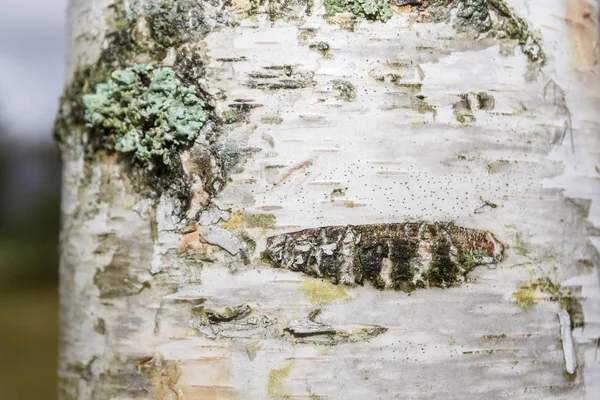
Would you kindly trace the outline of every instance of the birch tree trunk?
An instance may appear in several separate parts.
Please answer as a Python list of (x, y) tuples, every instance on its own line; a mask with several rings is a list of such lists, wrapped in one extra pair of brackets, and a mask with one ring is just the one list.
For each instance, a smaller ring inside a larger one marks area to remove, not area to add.
[(212, 0), (71, 0), (69, 8), (69, 69), (55, 131), (64, 162), (61, 233), (59, 398), (64, 399), (208, 399), (595, 398), (600, 392), (600, 298), (598, 268), (599, 116), (597, 3), (584, 0)]

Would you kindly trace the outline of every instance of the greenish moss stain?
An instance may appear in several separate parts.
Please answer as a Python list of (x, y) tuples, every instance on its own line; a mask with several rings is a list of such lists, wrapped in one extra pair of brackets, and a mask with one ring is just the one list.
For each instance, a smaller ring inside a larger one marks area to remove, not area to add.
[[(314, 4), (314, 0), (249, 0), (249, 7), (246, 12), (248, 16), (251, 16), (263, 13), (267, 15), (269, 21), (274, 22), (280, 19), (294, 21), (301, 21), (304, 14), (305, 15), (311, 15)], [(298, 6), (304, 6), (304, 11), (299, 15), (293, 11)]]
[(232, 213), (228, 221), (221, 223), (220, 226), (232, 232), (242, 232), (246, 228), (257, 228), (270, 229), (275, 227), (276, 221), (276, 216), (271, 213), (252, 213), (240, 211), (237, 211)]
[(206, 119), (204, 104), (196, 95), (196, 87), (183, 85), (171, 68), (154, 68), (150, 65), (137, 64), (131, 68), (115, 70), (106, 82), (97, 84), (94, 93), (83, 95), (86, 126), (96, 132), (103, 145), (110, 150), (133, 155), (134, 160), (142, 161), (157, 160), (167, 165), (171, 164), (171, 156), (173, 148), (189, 145), (195, 140)]
[(351, 298), (343, 287), (335, 285), (326, 280), (311, 278), (307, 278), (298, 286), (298, 290), (302, 292), (306, 298), (311, 304), (320, 305), (330, 303), (336, 301), (344, 301), (351, 300)]
[(134, 275), (128, 273), (127, 267), (120, 264), (110, 264), (101, 269), (97, 270), (94, 276), (94, 284), (99, 290), (100, 294), (100, 298), (113, 298), (136, 295), (140, 293), (145, 288), (151, 287), (148, 282), (142, 282)]
[(402, 88), (407, 90), (409, 94), (415, 94), (420, 92), (422, 88), (423, 84), (422, 83), (400, 82), (396, 80), (402, 78), (398, 75), (394, 74), (387, 74), (394, 77), (391, 81), (395, 87), (397, 87)]
[(392, 17), (392, 11), (388, 0), (324, 0), (324, 6), (327, 14), (331, 15), (345, 12), (349, 12), (357, 16), (370, 20), (378, 20), (382, 22), (386, 22)]
[(292, 397), (286, 394), (285, 393), (284, 380), (288, 377), (293, 367), (293, 363), (290, 363), (285, 366), (279, 369), (271, 369), (269, 375), (267, 386), (267, 395), (272, 398), (288, 398)]
[(263, 117), (261, 118), (261, 122), (265, 124), (275, 125), (279, 125), (283, 122), (283, 118), (279, 116), (274, 116), (270, 117)]
[(421, 114), (432, 113), (434, 121), (437, 116), (437, 111), (435, 107), (429, 104), (425, 101), (425, 97), (421, 95), (411, 96), (411, 103), (410, 108), (416, 111)]
[(276, 217), (274, 214), (266, 213), (259, 214), (245, 213), (244, 217), (247, 228), (274, 228), (276, 221)]
[(239, 122), (246, 122), (248, 117), (248, 112), (244, 110), (238, 110), (233, 109), (229, 110), (226, 110), (221, 113), (221, 115), (225, 124), (233, 124)]
[(484, 206), (488, 206), (494, 209), (498, 207), (498, 205), (490, 201), (486, 200), (482, 197), (480, 197), (480, 202), (481, 200), (484, 205)]
[(516, 232), (515, 237), (515, 241), (516, 243), (515, 248), (518, 254), (524, 256), (528, 255), (528, 250), (526, 245), (524, 241), (522, 239), (520, 234)]
[(534, 296), (536, 288), (537, 287), (528, 285), (523, 287), (518, 291), (512, 294), (512, 296), (516, 301), (516, 305), (523, 309), (527, 309), (531, 308), (534, 304)]
[(507, 335), (505, 334), (490, 334), (482, 336), (482, 339), (503, 339), (507, 337)]
[(246, 231), (242, 231), (239, 235), (241, 240), (242, 240), (246, 243), (248, 252), (251, 253), (255, 252), (256, 246), (256, 242)]
[(475, 122), (476, 120), (475, 116), (471, 113), (463, 113), (455, 111), (454, 114), (457, 121), (462, 124), (466, 124), (468, 122)]
[(561, 308), (567, 310), (569, 313), (573, 327), (580, 327), (584, 325), (584, 319), (581, 304), (570, 288), (564, 288), (547, 276), (533, 279), (521, 287), (519, 291), (513, 293), (512, 298), (516, 299), (516, 304), (523, 309), (528, 309), (534, 306), (534, 297), (535, 293), (538, 289), (543, 293), (550, 295), (552, 300), (558, 302)]

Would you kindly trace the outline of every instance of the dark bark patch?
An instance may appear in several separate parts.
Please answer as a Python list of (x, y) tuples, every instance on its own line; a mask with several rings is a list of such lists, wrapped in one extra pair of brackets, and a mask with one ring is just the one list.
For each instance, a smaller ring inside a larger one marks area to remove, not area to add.
[(477, 265), (496, 263), (502, 260), (504, 247), (490, 232), (459, 227), (451, 223), (422, 223), (397, 223), (387, 224), (335, 226), (316, 228), (274, 236), (267, 239), (267, 247), (261, 258), (275, 267), (283, 268), (322, 278), (327, 278), (335, 284), (362, 285), (368, 280), (378, 289), (391, 288), (410, 291), (418, 287), (436, 286), (448, 288), (465, 280), (467, 274)]

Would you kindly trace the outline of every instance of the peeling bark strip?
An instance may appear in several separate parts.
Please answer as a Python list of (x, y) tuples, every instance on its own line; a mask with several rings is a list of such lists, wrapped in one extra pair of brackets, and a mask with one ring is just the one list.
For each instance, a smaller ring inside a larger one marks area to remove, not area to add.
[(561, 338), (565, 361), (565, 369), (568, 374), (574, 374), (576, 370), (577, 366), (576, 355), (573, 342), (571, 323), (570, 316), (567, 310), (562, 310), (558, 313), (558, 317), (560, 325)]
[(467, 274), (477, 265), (494, 263), (502, 260), (504, 247), (490, 232), (459, 227), (451, 223), (423, 223), (400, 223), (351, 226), (335, 226), (316, 228), (274, 236), (267, 239), (267, 248), (264, 255), (274, 267), (280, 267), (318, 277), (329, 278), (335, 283), (342, 283), (348, 285), (363, 284), (366, 279), (379, 289), (389, 288), (409, 290), (431, 286), (449, 287), (465, 279)]
[(347, 343), (353, 343), (367, 341), (385, 333), (388, 329), (382, 326), (376, 325), (333, 326), (329, 324), (316, 321), (316, 317), (320, 313), (320, 309), (312, 311), (307, 318), (299, 319), (291, 319), (287, 323), (267, 314), (255, 314), (250, 306), (246, 303), (232, 307), (228, 307), (222, 312), (206, 309), (203, 304), (192, 307), (192, 317), (188, 322), (187, 327), (197, 330), (200, 335), (212, 340), (222, 339), (243, 341), (248, 339), (257, 340), (269, 339), (295, 343), (312, 343), (331, 346)]

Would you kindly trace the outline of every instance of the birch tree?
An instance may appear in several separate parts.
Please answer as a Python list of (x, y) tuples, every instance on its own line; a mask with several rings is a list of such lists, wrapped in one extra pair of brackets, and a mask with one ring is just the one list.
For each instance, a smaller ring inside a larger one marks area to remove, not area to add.
[(586, 0), (96, 0), (70, 0), (68, 74), (54, 132), (64, 159), (61, 226), (59, 398), (64, 399), (206, 399), (597, 398), (599, 389), (598, 342), (600, 336), (598, 260), (599, 188), (597, 3)]

